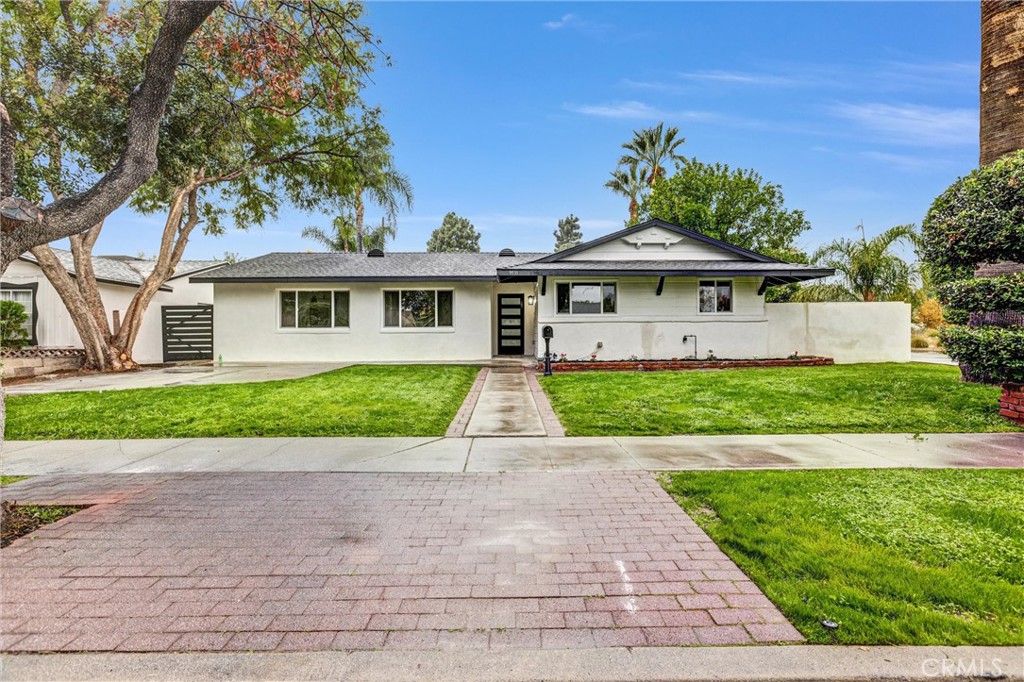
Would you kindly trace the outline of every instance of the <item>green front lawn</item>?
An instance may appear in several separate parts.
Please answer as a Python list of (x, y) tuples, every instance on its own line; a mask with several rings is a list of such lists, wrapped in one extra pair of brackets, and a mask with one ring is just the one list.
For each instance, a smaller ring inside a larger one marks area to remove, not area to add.
[(709, 371), (603, 373), (597, 372), (557, 374), (541, 382), (569, 436), (658, 436), (684, 434), (769, 434), (879, 432), (984, 432), (1016, 430), (1011, 423), (997, 415), (999, 388), (960, 382), (958, 367), (906, 363)]
[(8, 397), (6, 437), (12, 440), (293, 436), (443, 436), (474, 381), (479, 368), (470, 366), (356, 366), (300, 379), (254, 383), (172, 387), (98, 392), (74, 392)]
[[(687, 472), (662, 476), (665, 488), (726, 553), (744, 570), (812, 643), (950, 645), (1016, 645), (1024, 639), (1024, 472), (1012, 470), (820, 470), (752, 472)], [(840, 625), (833, 633), (822, 627), (823, 619)]]

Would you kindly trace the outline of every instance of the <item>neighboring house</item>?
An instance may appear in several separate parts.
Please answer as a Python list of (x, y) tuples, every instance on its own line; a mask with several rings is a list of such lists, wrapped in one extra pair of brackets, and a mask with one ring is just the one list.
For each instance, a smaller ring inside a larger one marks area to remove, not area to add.
[[(32, 253), (26, 253), (10, 265), (0, 281), (0, 298), (17, 301), (24, 306), (29, 317), (28, 328), (31, 345), (46, 348), (82, 348), (81, 340), (65, 305), (38, 265)], [(213, 302), (213, 285), (190, 283), (187, 277), (225, 265), (222, 260), (180, 261), (173, 276), (154, 297), (145, 313), (132, 356), (139, 363), (148, 364), (165, 362), (162, 308), (185, 311), (198, 306), (210, 306)], [(93, 260), (93, 267), (111, 328), (116, 329), (133, 296), (155, 265), (155, 261), (125, 256), (95, 256)], [(52, 249), (72, 278), (75, 270), (71, 251)], [(212, 350), (202, 356), (210, 359)]]
[(753, 358), (785, 357), (794, 353), (833, 356), (837, 362), (909, 360), (910, 308), (903, 303), (765, 304), (764, 291), (770, 285), (811, 280), (832, 275), (832, 269), (782, 262), (661, 221), (650, 221), (554, 254), (519, 253), (506, 249), (499, 253), (273, 253), (191, 277), (191, 282), (213, 284), (216, 314), (214, 325), (215, 353), (227, 362), (381, 361), (479, 361), (498, 355), (538, 356), (543, 353), (542, 328), (553, 327), (552, 351), (572, 359), (682, 358), (686, 357)]

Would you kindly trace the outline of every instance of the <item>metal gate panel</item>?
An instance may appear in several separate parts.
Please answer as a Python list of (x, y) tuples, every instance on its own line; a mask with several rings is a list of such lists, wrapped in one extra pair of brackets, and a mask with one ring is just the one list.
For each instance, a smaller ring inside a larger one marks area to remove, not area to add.
[(163, 358), (164, 362), (176, 362), (196, 360), (213, 360), (213, 305), (199, 304), (190, 306), (161, 306), (162, 326)]

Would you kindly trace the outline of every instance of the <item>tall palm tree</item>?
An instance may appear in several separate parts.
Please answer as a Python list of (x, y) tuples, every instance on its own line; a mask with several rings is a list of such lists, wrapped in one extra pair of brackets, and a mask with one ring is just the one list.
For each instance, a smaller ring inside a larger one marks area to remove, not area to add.
[(1024, 24), (1024, 3), (1019, 0), (981, 0), (981, 37), (980, 120), (980, 164), (985, 165), (1024, 146), (1024, 94), (1021, 90), (1024, 79), (1024, 53), (1020, 46), (1020, 32)]
[(359, 156), (355, 161), (355, 190), (353, 194), (354, 221), (356, 240), (356, 252), (363, 252), (366, 247), (364, 236), (364, 220), (367, 202), (373, 203), (383, 210), (388, 223), (393, 225), (399, 211), (412, 209), (413, 197), (412, 184), (407, 176), (396, 169), (391, 151), (392, 143), (384, 128), (376, 127), (370, 130), (363, 141)]
[(612, 178), (606, 182), (604, 186), (618, 194), (629, 199), (629, 225), (637, 223), (640, 204), (644, 194), (648, 187), (644, 178), (644, 174), (639, 168), (638, 164), (630, 164), (623, 168), (619, 168), (611, 172)]
[(665, 164), (676, 161), (685, 161), (684, 157), (675, 151), (685, 143), (685, 138), (679, 136), (679, 129), (675, 127), (665, 129), (663, 121), (656, 126), (634, 131), (632, 140), (621, 145), (627, 152), (620, 157), (619, 165), (628, 167), (635, 165), (643, 168), (645, 181), (652, 186), (665, 175)]
[(317, 227), (307, 227), (302, 230), (301, 236), (306, 239), (310, 239), (319, 243), (330, 251), (347, 253), (356, 250), (356, 236), (355, 225), (352, 215), (345, 214), (333, 218), (330, 233)]
[(836, 270), (836, 281), (804, 286), (792, 298), (796, 301), (866, 301), (909, 300), (913, 293), (912, 281), (914, 276), (914, 268), (893, 252), (892, 247), (901, 241), (914, 245), (919, 237), (913, 225), (902, 225), (893, 227), (870, 239), (866, 238), (864, 227), (859, 225), (860, 238), (851, 239), (840, 238), (819, 248), (811, 257), (813, 263)]

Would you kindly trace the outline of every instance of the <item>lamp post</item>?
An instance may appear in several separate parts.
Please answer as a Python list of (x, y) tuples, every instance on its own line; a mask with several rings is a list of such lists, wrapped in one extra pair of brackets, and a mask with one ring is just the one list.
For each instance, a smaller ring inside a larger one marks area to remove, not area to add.
[(551, 363), (550, 342), (553, 337), (553, 326), (547, 325), (542, 328), (542, 336), (545, 342), (544, 369), (544, 376), (552, 376)]

